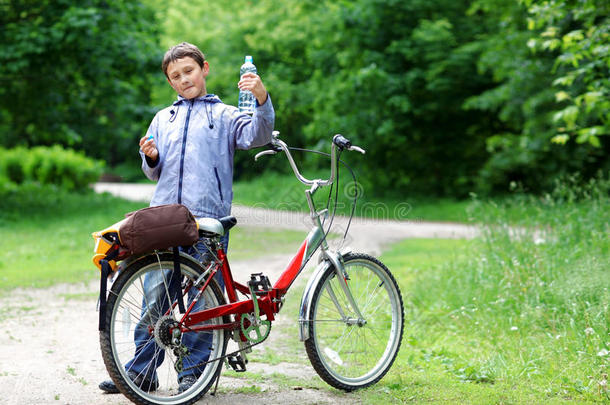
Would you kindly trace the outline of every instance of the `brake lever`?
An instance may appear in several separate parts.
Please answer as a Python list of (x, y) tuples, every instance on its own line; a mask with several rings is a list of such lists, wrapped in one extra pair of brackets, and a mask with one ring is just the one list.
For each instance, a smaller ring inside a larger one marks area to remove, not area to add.
[(261, 156), (268, 155), (273, 155), (277, 154), (277, 151), (273, 150), (267, 150), (259, 152), (255, 155), (254, 160), (257, 161)]
[(365, 150), (357, 146), (352, 145), (352, 146), (347, 149), (350, 151), (354, 151), (358, 152), (362, 154), (365, 154), (366, 152)]

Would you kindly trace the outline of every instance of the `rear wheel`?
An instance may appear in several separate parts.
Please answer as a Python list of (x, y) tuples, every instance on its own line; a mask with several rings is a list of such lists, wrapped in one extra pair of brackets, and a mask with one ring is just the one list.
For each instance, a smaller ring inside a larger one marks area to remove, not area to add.
[[(109, 293), (106, 314), (106, 330), (100, 332), (101, 350), (107, 370), (120, 391), (132, 401), (139, 404), (191, 404), (203, 396), (214, 382), (221, 370), (222, 360), (202, 365), (205, 361), (222, 357), (225, 353), (227, 342), (227, 333), (222, 329), (207, 331), (181, 331), (179, 323), (182, 316), (176, 304), (177, 289), (187, 309), (198, 291), (192, 286), (204, 270), (198, 263), (180, 255), (181, 278), (177, 284), (172, 280), (174, 263), (172, 254), (164, 252), (143, 257), (130, 264), (120, 272)], [(225, 304), (224, 296), (215, 280), (211, 280), (194, 307), (193, 312)], [(179, 384), (186, 375), (197, 380), (186, 390)], [(220, 318), (215, 318), (203, 324), (219, 324), (225, 322)]]
[(373, 257), (362, 254), (349, 254), (344, 257), (344, 266), (348, 277), (347, 284), (363, 318), (357, 316), (342, 288), (343, 277), (338, 278), (334, 266), (328, 269), (314, 288), (309, 316), (310, 324), (310, 336), (305, 342), (306, 351), (314, 368), (321, 378), (333, 387), (349, 391), (372, 385), (381, 379), (389, 370), (397, 355), (401, 342), (403, 330), (403, 303), (397, 283), (387, 267)]

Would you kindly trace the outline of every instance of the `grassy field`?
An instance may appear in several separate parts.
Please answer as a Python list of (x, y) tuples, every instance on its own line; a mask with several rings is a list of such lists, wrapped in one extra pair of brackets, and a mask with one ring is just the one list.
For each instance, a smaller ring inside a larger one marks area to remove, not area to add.
[[(146, 203), (134, 203), (106, 195), (84, 194), (66, 194), (59, 190), (48, 187), (43, 188), (32, 186), (19, 192), (5, 194), (0, 201), (0, 292), (17, 287), (44, 287), (61, 282), (86, 282), (98, 277), (98, 270), (92, 263), (93, 240), (91, 233), (105, 228), (122, 219), (125, 213), (145, 207)], [(231, 259), (242, 259), (264, 254), (271, 243), (277, 253), (295, 251), (304, 237), (303, 232), (291, 231), (278, 232), (263, 228), (257, 229), (236, 227), (231, 233), (229, 250)]]
[[(604, 383), (610, 367), (610, 242), (609, 182), (600, 181), (586, 187), (564, 186), (544, 197), (516, 196), (498, 203), (474, 199), (464, 205), (444, 205), (436, 211), (431, 203), (429, 213), (440, 212), (443, 220), (463, 214), (482, 225), (483, 236), (474, 240), (406, 240), (386, 251), (382, 259), (394, 273), (401, 288), (405, 305), (405, 329), (401, 350), (391, 371), (379, 384), (353, 394), (366, 403), (452, 403), (490, 404), (573, 403), (609, 403), (610, 397)], [(122, 218), (124, 213), (144, 206), (105, 196), (64, 194), (58, 190), (34, 188), (4, 195), (0, 201), (0, 290), (5, 293), (18, 286), (46, 286), (60, 282), (81, 282), (97, 278), (97, 271), (90, 261), (93, 243), (90, 234)], [(232, 234), (231, 255), (243, 250), (243, 258), (262, 252), (270, 239), (278, 249), (293, 250), (302, 237), (301, 233), (258, 230)], [(262, 361), (282, 361), (271, 353), (264, 351), (256, 355)], [(288, 298), (286, 311), (297, 305), (299, 296)]]
[[(354, 193), (356, 189), (358, 196), (358, 201), (355, 212), (356, 216), (382, 219), (421, 220), (451, 222), (467, 222), (469, 218), (468, 209), (471, 205), (471, 199), (458, 200), (454, 199), (427, 198), (408, 196), (401, 198), (386, 198), (381, 201), (376, 197), (371, 195), (359, 184), (354, 183), (348, 171), (342, 168), (340, 178), (337, 213), (341, 215), (349, 215), (351, 211)], [(298, 181), (291, 172), (287, 174), (270, 170), (262, 175), (248, 180), (239, 180), (234, 183), (234, 203), (250, 206), (257, 206), (271, 209), (308, 211), (304, 191), (308, 188)], [(127, 164), (113, 168), (112, 173), (121, 178), (126, 182), (153, 183), (144, 177), (139, 165)], [(327, 170), (306, 170), (303, 175), (310, 179), (327, 178), (329, 174)], [(328, 195), (328, 188), (320, 190), (316, 196), (316, 203), (321, 207), (325, 206)], [(277, 159), (286, 159), (278, 155)], [(289, 163), (284, 162), (287, 168)]]
[[(16, 191), (3, 193), (0, 199), (0, 264), (0, 291), (18, 287), (42, 287), (63, 282), (85, 282), (97, 277), (97, 271), (91, 262), (93, 243), (91, 233), (105, 228), (122, 219), (125, 213), (145, 207), (145, 203), (131, 202), (105, 195), (83, 194), (68, 194), (56, 188), (30, 185)], [(261, 201), (266, 201), (265, 206), (277, 209), (306, 209), (303, 192), (304, 187), (292, 177), (267, 175), (254, 181), (238, 183), (235, 187), (236, 203), (261, 206)], [(266, 229), (253, 230), (238, 227), (231, 231), (230, 257), (237, 260), (263, 253), (271, 244), (277, 252), (293, 252), (304, 237), (303, 232), (287, 231), (277, 232)], [(467, 208), (472, 202), (443, 201), (418, 203), (404, 211), (407, 219), (427, 219), (447, 221), (465, 219), (467, 215)], [(398, 214), (405, 205), (395, 201), (388, 201), (367, 206), (364, 199), (357, 206), (364, 207), (355, 213), (385, 219), (402, 217)], [(340, 194), (339, 203), (345, 205), (338, 210), (345, 215), (349, 213), (348, 200)], [(322, 190), (317, 196), (321, 208), (325, 203), (324, 199), (328, 194)], [(273, 190), (283, 190), (279, 194)], [(297, 207), (297, 201), (303, 203)]]
[[(408, 197), (401, 199), (381, 199), (368, 195), (359, 184), (354, 184), (345, 174), (340, 184), (337, 199), (337, 215), (349, 215), (352, 208), (354, 190), (357, 190), (358, 196), (356, 208), (354, 212), (355, 216), (379, 219), (418, 220), (453, 222), (468, 222), (468, 209), (471, 205), (471, 200), (435, 199), (427, 199)], [(234, 202), (240, 204), (274, 209), (298, 211), (309, 211), (303, 191), (309, 188), (302, 184), (291, 174), (287, 175), (268, 173), (263, 176), (251, 180), (237, 182), (234, 186)], [(329, 192), (325, 187), (317, 192), (315, 200), (319, 208), (325, 207)], [(309, 178), (322, 178), (329, 175), (325, 172), (304, 173)]]
[(142, 203), (132, 203), (105, 195), (81, 194), (67, 194), (55, 188), (31, 186), (20, 191), (4, 194), (0, 204), (0, 278), (0, 290), (6, 290), (16, 287), (42, 287), (61, 282), (84, 282), (98, 276), (97, 269), (91, 261), (93, 246), (92, 232), (102, 229), (123, 218), (124, 213), (143, 207)]
[[(495, 404), (572, 403), (608, 403), (610, 396), (605, 386), (610, 366), (610, 208), (607, 184), (577, 189), (564, 187), (543, 199), (516, 198), (507, 206), (479, 203), (478, 216), (488, 224), (481, 239), (469, 242), (405, 241), (384, 254), (383, 259), (399, 278), (405, 302), (406, 321), (403, 345), (393, 370), (381, 383), (363, 392), (366, 402), (385, 404), (388, 395), (398, 402)], [(517, 228), (507, 226), (505, 210), (528, 212), (522, 216)], [(419, 257), (417, 251), (430, 252), (431, 259)]]

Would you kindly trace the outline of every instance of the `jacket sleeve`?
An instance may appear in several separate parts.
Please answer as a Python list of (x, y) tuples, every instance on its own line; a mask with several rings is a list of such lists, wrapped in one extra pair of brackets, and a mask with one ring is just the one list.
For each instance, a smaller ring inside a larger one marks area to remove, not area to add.
[(266, 102), (262, 105), (257, 105), (255, 112), (252, 116), (242, 113), (238, 114), (233, 120), (231, 127), (231, 132), (236, 148), (243, 150), (263, 146), (271, 142), (272, 133), (274, 126), (275, 114), (270, 95), (269, 94)]
[(151, 180), (156, 181), (159, 179), (162, 165), (161, 163), (162, 155), (159, 149), (159, 142), (158, 113), (152, 121), (147, 131), (146, 136), (152, 135), (155, 143), (157, 145), (158, 155), (156, 162), (153, 163), (150, 158), (145, 155), (141, 150), (139, 151), (142, 161), (142, 169), (147, 178)]

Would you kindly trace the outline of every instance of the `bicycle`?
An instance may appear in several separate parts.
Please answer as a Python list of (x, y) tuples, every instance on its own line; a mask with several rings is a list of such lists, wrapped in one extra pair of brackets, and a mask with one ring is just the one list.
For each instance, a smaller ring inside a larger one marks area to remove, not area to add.
[[(213, 258), (204, 264), (183, 252), (157, 251), (123, 260), (111, 275), (114, 280), (107, 297), (106, 310), (100, 313), (100, 341), (103, 358), (109, 374), (121, 392), (134, 402), (140, 404), (190, 404), (202, 397), (219, 379), (223, 362), (237, 371), (246, 371), (246, 354), (267, 338), (276, 315), (282, 307), (285, 295), (317, 249), (321, 251), (319, 263), (304, 289), (299, 312), (299, 334), (313, 368), (324, 381), (335, 388), (351, 391), (375, 384), (390, 370), (400, 348), (404, 322), (402, 297), (395, 279), (387, 267), (374, 257), (346, 250), (334, 251), (329, 248), (322, 220), (329, 209), (317, 211), (312, 195), (325, 186), (331, 186), (338, 175), (338, 156), (343, 150), (365, 152), (340, 135), (335, 135), (331, 147), (331, 173), (328, 179), (309, 180), (301, 175), (288, 147), (274, 131), (272, 148), (256, 154), (256, 161), (263, 155), (284, 152), (297, 179), (310, 188), (305, 191), (313, 227), (284, 271), (272, 286), (266, 275), (253, 274), (247, 285), (234, 281), (220, 238), (237, 223), (234, 217), (198, 219), (199, 235), (207, 237), (206, 246)], [(135, 350), (134, 334), (145, 331), (143, 339), (156, 342), (155, 356), (150, 360), (151, 370), (156, 367), (157, 377), (153, 385), (145, 384), (126, 367)], [(192, 354), (183, 342), (188, 337), (208, 342), (210, 353), (208, 360), (193, 365), (189, 358)], [(115, 227), (96, 233), (97, 265), (112, 245), (118, 249)], [(178, 375), (195, 369), (200, 372), (196, 382), (184, 392), (179, 388)], [(143, 287), (153, 278), (158, 281), (156, 293), (163, 298), (150, 303), (150, 288)], [(175, 265), (179, 265), (179, 294), (170, 293)], [(224, 279), (226, 296), (214, 278), (219, 271)], [(226, 353), (230, 338), (237, 343), (237, 350)], [(238, 292), (246, 298), (239, 300)]]

